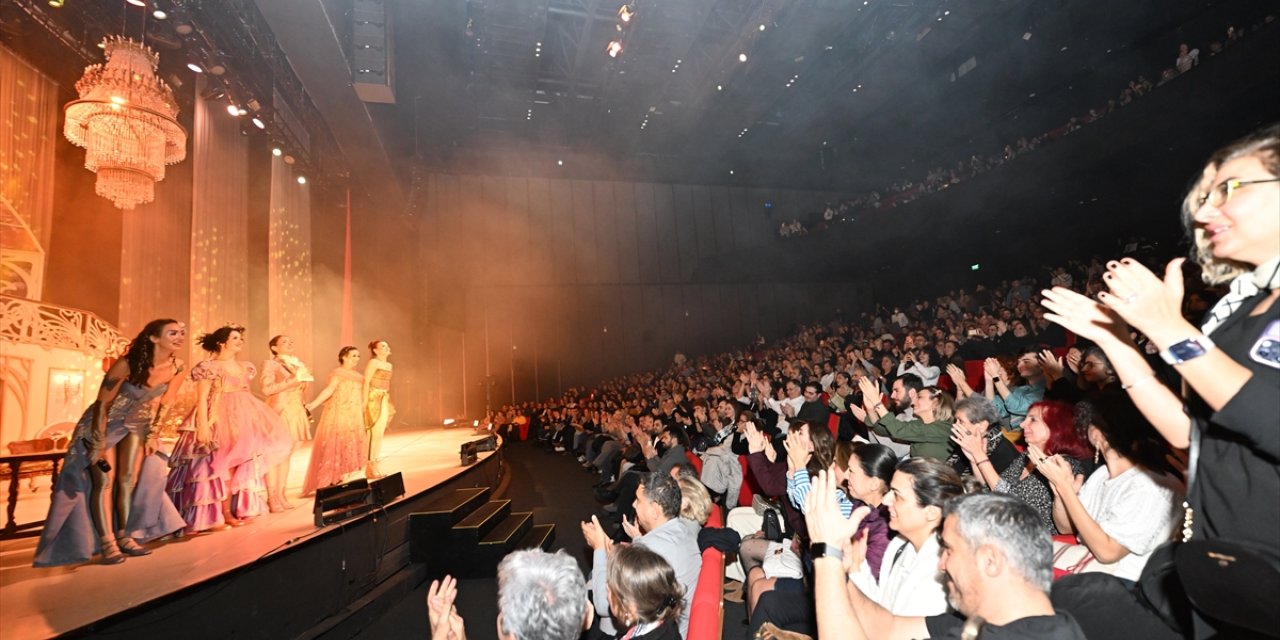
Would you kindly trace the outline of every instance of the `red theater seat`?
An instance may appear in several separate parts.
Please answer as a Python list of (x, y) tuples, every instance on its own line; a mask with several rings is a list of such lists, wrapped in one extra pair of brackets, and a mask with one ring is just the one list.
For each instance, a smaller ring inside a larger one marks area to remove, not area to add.
[(686, 450), (686, 458), (693, 467), (699, 476), (700, 478), (702, 471), (703, 463), (700, 457), (693, 453)]
[[(708, 547), (702, 554), (702, 566), (690, 607), (688, 640), (720, 640), (723, 632), (723, 596), (724, 574), (724, 553), (712, 547)], [(705, 527), (723, 527), (723, 514), (718, 505), (714, 505)]]

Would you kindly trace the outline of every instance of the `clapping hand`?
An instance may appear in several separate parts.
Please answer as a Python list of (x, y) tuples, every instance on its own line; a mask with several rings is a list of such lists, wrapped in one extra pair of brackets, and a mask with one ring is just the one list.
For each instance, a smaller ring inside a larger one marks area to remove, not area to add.
[(1046, 349), (1037, 354), (1037, 358), (1042, 369), (1046, 376), (1051, 380), (1056, 380), (1062, 378), (1064, 365), (1063, 360), (1054, 355), (1052, 350)]
[(629, 520), (624, 516), (621, 523), (624, 533), (633, 541), (640, 537), (643, 533), (637, 523), (633, 520)]
[(581, 527), (586, 543), (595, 551), (603, 550), (608, 551), (612, 546), (612, 541), (602, 528), (597, 517), (593, 515), (589, 521), (585, 521), (581, 523)]
[(1049, 312), (1043, 317), (1082, 337), (1096, 343), (1103, 343), (1109, 341), (1130, 342), (1127, 325), (1115, 311), (1083, 295), (1065, 288), (1057, 287), (1042, 291), (1043, 299), (1042, 304)]
[(951, 440), (959, 446), (964, 454), (972, 463), (981, 458), (985, 458), (987, 445), (984, 434), (964, 428), (958, 425), (953, 425), (951, 431)]
[(1129, 324), (1150, 337), (1159, 329), (1186, 323), (1181, 314), (1181, 306), (1184, 290), (1181, 269), (1185, 259), (1177, 258), (1167, 264), (1163, 280), (1137, 261), (1127, 258), (1107, 263), (1108, 271), (1102, 277), (1110, 291), (1099, 293), (1099, 300)]
[(1066, 490), (1076, 493), (1083, 484), (1083, 476), (1074, 474), (1068, 462), (1059, 455), (1046, 456), (1040, 448), (1033, 445), (1028, 447), (1028, 455), (1036, 469), (1040, 473), (1048, 480), (1055, 493), (1060, 493)]
[(451, 576), (447, 575), (441, 580), (431, 582), (427, 597), (427, 604), (430, 624), (432, 632), (432, 640), (465, 640), (464, 620), (457, 614), (455, 603), (457, 592), (457, 580)]
[(784, 448), (787, 453), (788, 468), (794, 471), (804, 468), (812, 455), (813, 446), (810, 439), (797, 430), (792, 430), (787, 435), (784, 441)]

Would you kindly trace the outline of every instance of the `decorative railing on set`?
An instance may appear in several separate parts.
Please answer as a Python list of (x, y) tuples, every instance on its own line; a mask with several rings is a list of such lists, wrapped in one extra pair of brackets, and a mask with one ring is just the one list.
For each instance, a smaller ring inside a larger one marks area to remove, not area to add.
[(71, 349), (101, 357), (117, 357), (126, 351), (129, 341), (110, 324), (91, 312), (0, 294), (0, 340), (38, 345), (47, 347)]

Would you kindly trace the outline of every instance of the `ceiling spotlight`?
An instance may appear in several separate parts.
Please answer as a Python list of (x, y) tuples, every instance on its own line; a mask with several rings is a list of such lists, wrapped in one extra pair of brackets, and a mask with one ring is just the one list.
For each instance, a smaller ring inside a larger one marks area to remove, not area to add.
[(164, 20), (168, 17), (166, 12), (159, 9), (153, 10), (153, 17), (158, 20)]
[(54, 8), (60, 8), (64, 6), (64, 0), (49, 0), (48, 5)]
[(287, 154), (282, 158), (287, 165), (291, 165), (295, 164), (296, 160), (292, 155), (288, 155)]
[(721, 85), (717, 85), (716, 88), (717, 91), (721, 91), (723, 90), (723, 86)]
[(226, 68), (222, 64), (216, 63), (207, 68), (210, 73), (216, 76), (221, 76), (226, 72)]
[(629, 23), (636, 13), (633, 6), (629, 4), (621, 6), (618, 12), (619, 19), (624, 23)]
[(730, 175), (734, 175), (734, 170), (730, 170), (729, 173)]
[(758, 28), (760, 32), (761, 31), (765, 31), (766, 29), (766, 25), (764, 24), (760, 24)]
[(283, 153), (282, 149), (278, 147), (274, 147), (272, 150), (272, 155), (275, 157), (279, 157), (283, 155)]
[(558, 166), (562, 166), (564, 165), (564, 161), (561, 159), (562, 160), (557, 160), (557, 164)]
[(622, 52), (623, 48), (621, 42), (614, 40), (609, 43), (606, 50), (608, 54), (611, 58), (615, 58)]
[(746, 62), (748, 58), (747, 54), (745, 53), (740, 53), (738, 57), (739, 62)]
[(186, 65), (188, 69), (196, 73), (203, 73), (204, 69), (198, 64), (194, 62), (191, 62)]
[(261, 130), (266, 128), (266, 125), (264, 121), (258, 117), (252, 118), (252, 122), (254, 126)]
[(227, 112), (232, 116), (240, 116), (240, 109), (236, 104), (231, 104), (227, 106)]
[(145, 0), (126, 0), (128, 4), (140, 7), (145, 7), (146, 5)]
[(193, 27), (188, 24), (180, 24), (175, 27), (175, 31), (181, 35), (190, 35), (193, 31)]
[(238, 109), (237, 107), (237, 112), (235, 115), (239, 116), (243, 116), (247, 114), (248, 110), (243, 107), (239, 107)]
[(297, 177), (297, 183), (300, 185), (304, 185), (308, 182), (307, 181), (305, 176), (301, 175)]

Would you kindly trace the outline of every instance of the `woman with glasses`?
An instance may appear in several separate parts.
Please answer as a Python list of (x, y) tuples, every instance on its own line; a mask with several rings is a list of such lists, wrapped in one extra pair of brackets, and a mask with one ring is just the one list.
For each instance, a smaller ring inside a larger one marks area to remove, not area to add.
[[(1208, 284), (1229, 284), (1229, 291), (1197, 326), (1181, 316), (1184, 259), (1174, 259), (1159, 276), (1131, 259), (1108, 262), (1103, 280), (1107, 288), (1095, 301), (1062, 288), (1044, 292), (1048, 318), (1100, 345), (1109, 357), (1123, 388), (1145, 416), (1174, 447), (1191, 449), (1188, 503), (1183, 529), (1191, 539), (1222, 539), (1254, 548), (1274, 559), (1280, 558), (1280, 433), (1275, 424), (1280, 411), (1280, 281), (1280, 125), (1272, 124), (1215, 152), (1184, 199), (1181, 218), (1193, 243), (1192, 258)], [(1145, 335), (1183, 379), (1189, 392), (1183, 398), (1162, 383), (1130, 336), (1130, 326)], [(1243, 637), (1242, 631), (1202, 616), (1188, 632), (1198, 637)]]

